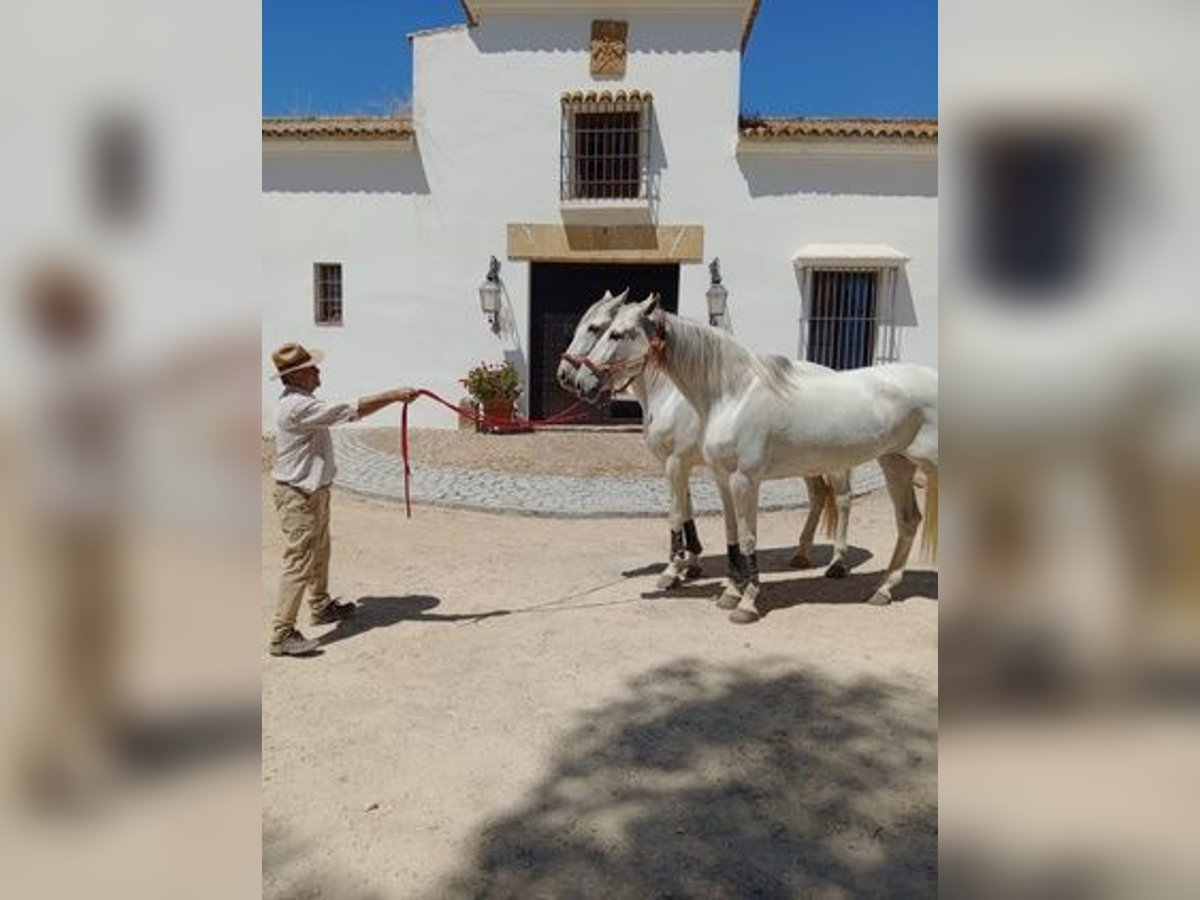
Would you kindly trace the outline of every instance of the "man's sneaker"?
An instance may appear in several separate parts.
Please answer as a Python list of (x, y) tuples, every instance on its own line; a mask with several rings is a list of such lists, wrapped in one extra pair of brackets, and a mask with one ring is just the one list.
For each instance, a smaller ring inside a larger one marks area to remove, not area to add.
[(310, 620), (313, 625), (320, 625), (333, 624), (351, 617), (357, 609), (353, 603), (340, 603), (333, 601), (320, 610), (311, 613)]
[(305, 638), (299, 631), (292, 629), (283, 637), (272, 640), (269, 646), (269, 653), (273, 656), (282, 656), (286, 655), (297, 656), (311, 654), (319, 648), (319, 641)]

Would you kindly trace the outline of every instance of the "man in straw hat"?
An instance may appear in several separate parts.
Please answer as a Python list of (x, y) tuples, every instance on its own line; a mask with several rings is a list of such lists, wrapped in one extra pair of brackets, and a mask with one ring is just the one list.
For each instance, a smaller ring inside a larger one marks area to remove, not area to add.
[(356, 607), (351, 603), (336, 603), (327, 592), (330, 552), (329, 511), (329, 487), (336, 471), (329, 427), (360, 419), (394, 403), (410, 403), (419, 395), (413, 388), (405, 387), (358, 399), (356, 403), (330, 403), (313, 396), (321, 383), (319, 365), (325, 354), (290, 341), (271, 353), (283, 389), (277, 416), (276, 458), (272, 474), (275, 481), (274, 500), (284, 535), (283, 565), (269, 651), (273, 655), (306, 655), (316, 650), (317, 642), (306, 638), (294, 627), (304, 594), (308, 591), (311, 623), (332, 624), (350, 616)]

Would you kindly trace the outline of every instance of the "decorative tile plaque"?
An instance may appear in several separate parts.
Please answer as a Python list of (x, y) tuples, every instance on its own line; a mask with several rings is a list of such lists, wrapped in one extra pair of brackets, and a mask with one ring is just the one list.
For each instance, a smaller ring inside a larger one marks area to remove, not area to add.
[(605, 20), (593, 20), (591, 27), (591, 76), (624, 76), (625, 70), (628, 23), (623, 21)]

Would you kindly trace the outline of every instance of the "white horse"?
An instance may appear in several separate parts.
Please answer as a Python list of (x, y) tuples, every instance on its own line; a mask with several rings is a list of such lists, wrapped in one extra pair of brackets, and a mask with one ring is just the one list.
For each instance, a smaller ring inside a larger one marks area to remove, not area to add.
[(894, 505), (898, 532), (897, 543), (881, 583), (868, 602), (880, 605), (891, 602), (893, 589), (900, 582), (921, 517), (914, 490), (914, 475), (919, 466), (927, 480), (925, 544), (936, 554), (938, 452), (937, 429), (937, 373), (923, 366), (895, 364), (824, 374), (802, 374), (795, 363), (777, 357), (761, 359), (722, 331), (657, 310), (658, 296), (653, 294), (644, 301), (622, 307), (576, 373), (576, 388), (586, 400), (640, 373), (661, 373), (670, 378), (701, 416), (703, 459), (715, 478), (727, 511), (734, 510), (743, 570), (728, 582), (718, 602), (735, 622), (752, 622), (761, 615), (757, 602), (760, 589), (755, 552), (759, 487), (764, 478), (837, 472), (877, 458)]
[[(668, 564), (658, 579), (658, 588), (667, 589), (702, 574), (700, 555), (702, 548), (695, 527), (689, 481), (691, 470), (703, 463), (701, 418), (668, 377), (656, 368), (633, 373), (629, 386), (643, 409), (643, 436), (648, 449), (663, 464), (670, 494), (669, 520), (671, 536)], [(835, 536), (834, 556), (824, 575), (834, 578), (845, 577), (848, 521), (851, 494), (849, 471), (824, 477), (805, 477), (810, 503), (808, 515), (799, 536), (797, 550), (789, 564), (801, 568), (810, 567), (809, 553), (823, 509), (828, 531)], [(557, 379), (563, 388), (575, 394), (576, 370), (607, 330), (628, 296), (628, 290), (615, 297), (609, 291), (583, 314), (557, 369)], [(724, 505), (727, 551), (732, 573), (739, 551), (737, 525), (731, 506)], [(797, 364), (804, 373), (829, 373), (825, 367), (809, 363)]]

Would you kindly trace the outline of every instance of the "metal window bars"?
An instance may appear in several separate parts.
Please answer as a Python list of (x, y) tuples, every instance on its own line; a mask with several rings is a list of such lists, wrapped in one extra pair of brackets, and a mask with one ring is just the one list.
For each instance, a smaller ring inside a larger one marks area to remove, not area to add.
[(649, 165), (651, 107), (649, 94), (619, 92), (615, 97), (606, 92), (600, 95), (565, 95), (562, 102), (562, 121), (560, 151), (560, 201), (649, 200), (650, 188)]
[(837, 370), (858, 368), (898, 360), (898, 335), (894, 316), (896, 274), (895, 269), (821, 268), (805, 270), (800, 357)]
[(342, 324), (342, 267), (340, 263), (314, 263), (315, 315), (317, 324)]

